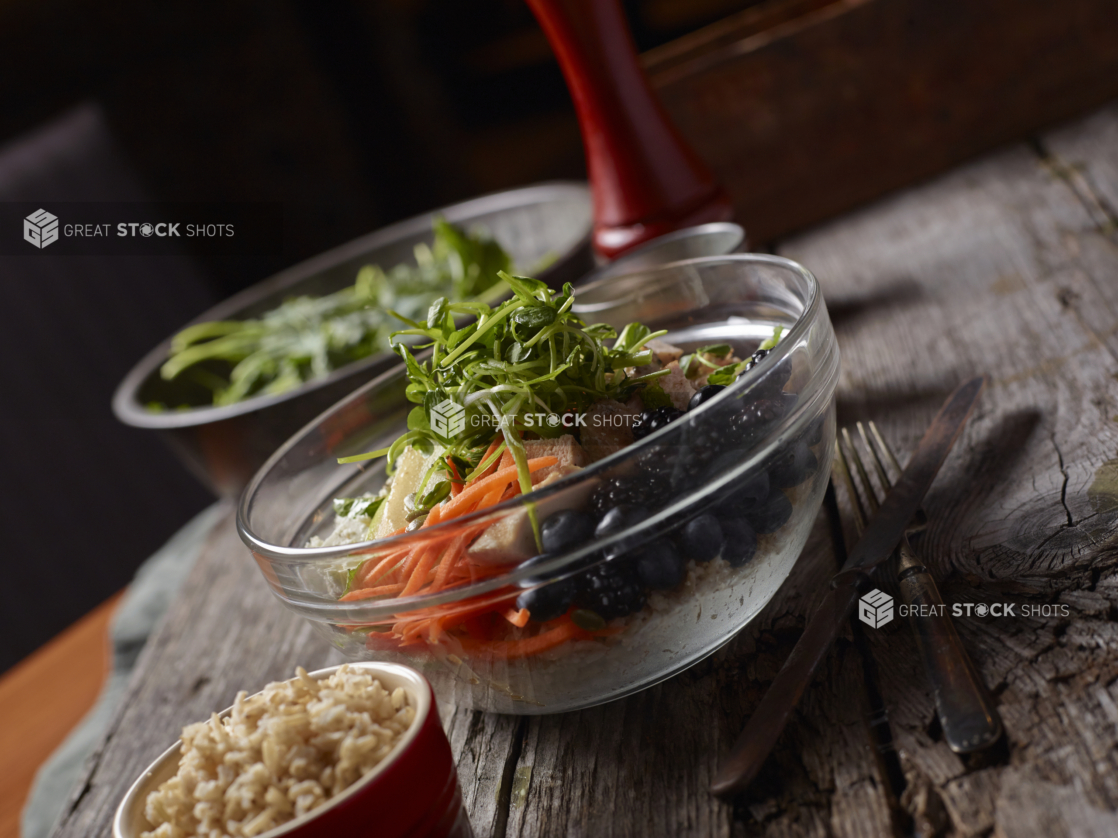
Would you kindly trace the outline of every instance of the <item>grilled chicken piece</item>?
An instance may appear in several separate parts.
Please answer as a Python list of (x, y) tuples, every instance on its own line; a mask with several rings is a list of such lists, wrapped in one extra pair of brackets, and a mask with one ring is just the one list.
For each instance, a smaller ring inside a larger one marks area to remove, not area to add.
[[(539, 553), (527, 508), (521, 507), (488, 528), (481, 534), (469, 549), (468, 554), (470, 560), (479, 564), (514, 564), (519, 563)], [(537, 521), (541, 522), (554, 513), (566, 509), (577, 509), (585, 505), (590, 493), (597, 484), (598, 480), (588, 480), (534, 504)], [(582, 470), (577, 466), (560, 464), (544, 479), (534, 483), (535, 489), (544, 489), (566, 476)]]
[[(566, 434), (554, 439), (525, 440), (524, 444), (528, 460), (546, 456), (555, 456), (559, 460), (556, 465), (544, 468), (533, 474), (533, 483), (537, 483), (559, 470), (569, 466), (584, 467), (590, 463), (590, 457), (573, 435)], [(512, 454), (506, 449), (498, 467), (505, 468), (514, 465)]]

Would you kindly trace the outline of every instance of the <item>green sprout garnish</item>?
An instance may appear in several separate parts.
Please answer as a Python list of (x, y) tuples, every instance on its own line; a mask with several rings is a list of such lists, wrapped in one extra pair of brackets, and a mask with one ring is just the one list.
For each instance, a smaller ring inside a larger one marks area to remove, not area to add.
[[(396, 314), (409, 327), (391, 335), (419, 341), (413, 348), (432, 350), (422, 362), (406, 344), (396, 342), (395, 349), (407, 366), (407, 398), (417, 405), (408, 416), (408, 430), (389, 447), (339, 460), (347, 463), (387, 456), (388, 473), (407, 446), (429, 451), (442, 448), (441, 464), (449, 460), (472, 467), (472, 474), (489, 465), (480, 458), (497, 435), (517, 466), (520, 488), (525, 494), (533, 490), (522, 435), (528, 430), (540, 437), (556, 437), (565, 432), (560, 419), (565, 414), (582, 412), (603, 399), (625, 400), (668, 370), (633, 376), (627, 370), (650, 363), (652, 354), (644, 345), (663, 334), (634, 322), (619, 332), (604, 323), (587, 325), (571, 312), (575, 294), (569, 283), (559, 292), (552, 292), (542, 281), (499, 272), (514, 296), (493, 308), (482, 302), (454, 302), (441, 298), (433, 302), (424, 321)], [(445, 423), (439, 423), (440, 432), (431, 426), (432, 409), (448, 401), (465, 411), (453, 434)], [(544, 414), (544, 421), (526, 422), (527, 414)], [(466, 317), (475, 318), (465, 326), (457, 325)]]

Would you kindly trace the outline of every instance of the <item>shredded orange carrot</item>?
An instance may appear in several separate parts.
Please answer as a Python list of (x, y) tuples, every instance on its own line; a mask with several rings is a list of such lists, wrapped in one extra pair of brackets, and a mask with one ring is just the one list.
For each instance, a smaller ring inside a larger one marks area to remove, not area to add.
[[(493, 474), (471, 484), (460, 493), (458, 497), (444, 503), (443, 520), (459, 516), (464, 510), (477, 508), (469, 504), (475, 504), (487, 495), (490, 490), (499, 486), (503, 488), (518, 477), (517, 470), (514, 466), (506, 469), (500, 469)], [(551, 456), (546, 456), (529, 460), (527, 464), (529, 473), (557, 464), (558, 458)]]
[(420, 557), (400, 596), (408, 596), (419, 591), (420, 587), (427, 581), (427, 575), (434, 566), (436, 561), (442, 552), (442, 543), (429, 544), (424, 548), (420, 548), (416, 551)]
[(376, 587), (353, 590), (341, 597), (339, 601), (352, 601), (361, 600), (373, 597), (394, 594), (399, 594), (404, 587), (403, 583), (395, 583)]
[(480, 641), (465, 637), (458, 638), (464, 651), (471, 655), (484, 658), (509, 660), (533, 656), (554, 648), (569, 640), (578, 639), (591, 639), (594, 635), (582, 629), (568, 619), (556, 626), (533, 637), (507, 641)]
[(451, 496), (457, 496), (461, 491), (464, 486), (464, 481), (451, 457), (447, 457), (445, 460), (450, 477), (451, 489)]
[(513, 608), (502, 612), (502, 616), (509, 622), (515, 626), (519, 627), (523, 627), (528, 623), (530, 616), (529, 610), (523, 608), (519, 609)]

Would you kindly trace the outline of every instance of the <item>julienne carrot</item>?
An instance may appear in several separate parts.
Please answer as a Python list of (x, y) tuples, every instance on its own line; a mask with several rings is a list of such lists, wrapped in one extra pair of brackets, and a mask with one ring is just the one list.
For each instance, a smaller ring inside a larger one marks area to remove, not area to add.
[(351, 591), (340, 598), (340, 601), (356, 601), (378, 596), (399, 594), (405, 586), (401, 583), (395, 583), (371, 588), (367, 588)]
[[(448, 520), (461, 514), (466, 509), (477, 503), (487, 494), (489, 489), (499, 485), (503, 488), (509, 483), (518, 478), (517, 467), (512, 467), (498, 470), (493, 474), (470, 484), (460, 493), (458, 497), (444, 503), (442, 512), (443, 520)], [(558, 463), (558, 459), (552, 455), (533, 459), (527, 462), (529, 472), (531, 473)]]
[(464, 478), (460, 475), (457, 467), (450, 456), (445, 459), (448, 470), (450, 472), (451, 496), (455, 497), (464, 489), (465, 482)]
[(505, 641), (480, 641), (465, 637), (457, 638), (464, 651), (473, 656), (482, 658), (508, 660), (534, 656), (556, 647), (570, 640), (579, 639), (591, 639), (596, 635), (583, 629), (565, 617), (558, 625), (532, 637)]
[[(502, 568), (477, 565), (468, 560), (467, 551), (474, 538), (490, 524), (481, 523), (441, 537), (434, 535), (414, 547), (397, 550), (368, 561), (360, 573), (355, 588), (342, 597), (343, 601), (357, 601), (382, 596), (410, 596), (422, 593), (434, 593), (455, 585), (492, 577), (503, 572)], [(530, 620), (530, 611), (513, 607), (516, 591), (504, 596), (485, 595), (482, 602), (468, 601), (416, 610), (400, 615), (390, 632), (390, 637), (400, 646), (438, 643), (452, 631), (462, 632), (463, 623), (490, 614), (502, 617), (513, 626), (524, 628)], [(520, 493), (517, 466), (497, 467), (498, 446), (492, 444), (486, 455), (495, 458), (492, 466), (462, 487), (448, 499), (432, 508), (420, 529), (425, 529), (492, 506)], [(535, 636), (509, 641), (471, 639), (468, 635), (453, 635), (455, 641), (489, 644), (478, 647), (479, 654), (524, 657), (540, 653), (576, 636), (593, 636), (568, 621)], [(545, 456), (527, 461), (530, 474), (558, 463), (557, 457)], [(389, 640), (382, 635), (376, 640), (381, 646)]]

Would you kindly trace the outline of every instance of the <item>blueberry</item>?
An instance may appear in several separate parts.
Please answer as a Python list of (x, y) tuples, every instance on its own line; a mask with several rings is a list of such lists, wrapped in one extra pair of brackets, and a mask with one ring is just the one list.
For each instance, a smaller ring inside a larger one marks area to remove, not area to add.
[[(622, 505), (613, 508), (605, 514), (595, 530), (594, 534), (597, 539), (602, 539), (637, 525), (647, 518), (649, 514), (644, 508), (626, 505)], [(622, 540), (607, 547), (605, 551), (607, 559), (612, 559), (633, 549), (639, 542), (639, 537), (633, 536)]]
[(714, 515), (707, 513), (690, 520), (680, 531), (679, 540), (685, 556), (699, 562), (706, 562), (716, 557), (722, 550), (724, 538), (722, 526)]
[(747, 522), (740, 520), (723, 521), (722, 525), (725, 535), (725, 542), (722, 552), (722, 558), (732, 567), (740, 567), (752, 560), (756, 553), (757, 545), (757, 539), (754, 530)]
[(693, 395), (688, 406), (688, 410), (693, 410), (713, 397), (725, 389), (724, 385), (707, 385), (702, 388)]
[(647, 545), (638, 552), (636, 559), (636, 573), (642, 584), (653, 590), (658, 590), (674, 588), (682, 582), (686, 575), (686, 561), (669, 541), (659, 540)]
[[(534, 575), (523, 579), (518, 582), (519, 587), (524, 588), (529, 588), (550, 581), (551, 577), (548, 573), (543, 575)], [(518, 567), (521, 568), (531, 568), (552, 560), (556, 556), (544, 553), (523, 561)]]
[[(792, 366), (789, 358), (785, 358), (765, 374), (764, 378), (758, 386), (760, 390), (770, 394), (777, 394), (781, 392), (791, 376)], [(758, 349), (748, 360), (742, 374), (747, 373), (758, 365), (770, 354), (771, 350), (762, 350)]]
[(810, 425), (805, 433), (805, 439), (808, 445), (813, 446), (818, 444), (822, 441), (826, 417), (826, 414), (822, 415)]
[(564, 615), (573, 602), (578, 591), (578, 586), (574, 579), (569, 578), (547, 583), (524, 591), (516, 598), (516, 608), (527, 609), (533, 622), (546, 622)]
[(793, 510), (792, 504), (781, 491), (775, 490), (761, 507), (747, 514), (747, 518), (754, 531), (759, 534), (766, 534), (774, 532), (784, 526), (791, 517)]
[(789, 488), (801, 484), (812, 474), (817, 470), (819, 464), (817, 459), (805, 440), (800, 440), (792, 445), (779, 455), (769, 469), (769, 473), (771, 485), (777, 488)]
[(579, 546), (589, 541), (593, 536), (595, 527), (593, 518), (587, 513), (575, 510), (562, 510), (545, 519), (541, 526), (541, 535), (543, 550), (548, 553), (560, 553)]
[(719, 504), (717, 511), (725, 517), (740, 518), (760, 508), (768, 499), (770, 495), (770, 480), (767, 471), (760, 471), (745, 476), (731, 485), (728, 493)]

